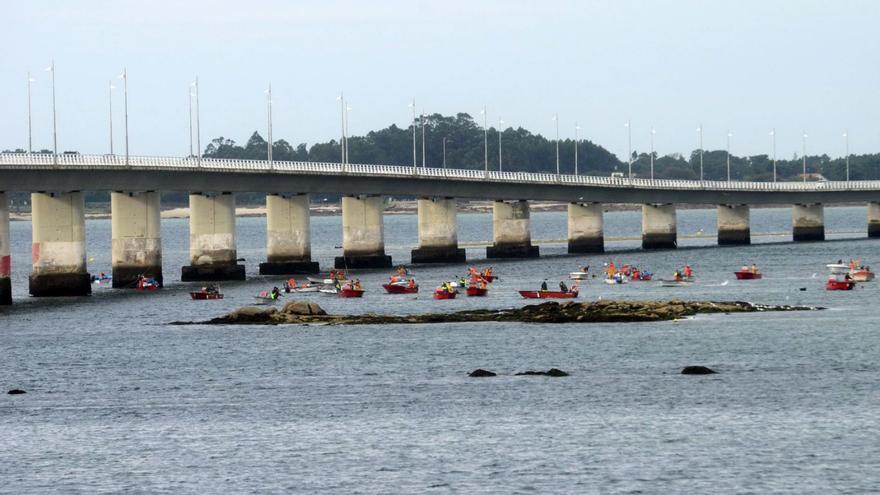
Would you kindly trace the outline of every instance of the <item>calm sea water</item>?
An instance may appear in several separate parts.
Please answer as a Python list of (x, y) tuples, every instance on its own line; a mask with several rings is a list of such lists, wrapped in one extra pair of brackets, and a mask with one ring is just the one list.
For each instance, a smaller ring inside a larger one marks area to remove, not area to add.
[[(536, 287), (544, 277), (554, 283), (581, 264), (599, 265), (608, 260), (636, 263), (665, 277), (686, 262), (695, 267), (699, 282), (690, 288), (662, 288), (653, 283), (612, 286), (589, 281), (581, 298), (686, 298), (819, 305), (831, 308), (823, 312), (701, 316), (687, 321), (644, 324), (481, 324), (326, 327), (168, 326), (167, 321), (207, 319), (249, 303), (252, 295), (281, 281), (254, 275), (265, 253), (265, 219), (238, 220), (239, 249), (252, 279), (224, 285), (225, 301), (193, 302), (186, 295), (192, 285), (175, 282), (187, 257), (187, 220), (162, 221), (166, 289), (152, 294), (96, 288), (93, 297), (74, 299), (35, 299), (26, 297), (31, 224), (12, 223), (14, 306), (0, 310), (0, 389), (25, 388), (27, 395), (0, 395), (0, 493), (415, 493), (876, 493), (880, 480), (880, 318), (872, 308), (880, 302), (879, 286), (868, 283), (849, 293), (822, 291), (825, 263), (855, 256), (880, 267), (880, 243), (864, 239), (865, 208), (826, 208), (827, 243), (791, 244), (789, 209), (752, 210), (752, 228), (757, 246), (714, 248), (714, 211), (679, 211), (679, 234), (700, 236), (682, 241), (682, 250), (647, 253), (637, 250), (638, 240), (611, 242), (605, 256), (568, 257), (563, 243), (541, 244), (542, 259), (492, 263), (500, 277), (486, 299), (430, 300), (429, 289), (416, 296), (390, 296), (380, 293), (384, 272), (358, 273), (369, 291), (361, 301), (306, 294), (331, 312), (419, 312), (522, 305), (515, 289)], [(386, 216), (387, 253), (404, 262), (417, 237), (415, 216)], [(313, 218), (313, 252), (325, 268), (339, 251), (341, 232), (339, 217)], [(91, 272), (110, 271), (110, 222), (86, 222)], [(565, 213), (534, 213), (533, 239), (560, 241), (565, 236)], [(478, 244), (491, 234), (490, 215), (459, 215), (461, 242)], [(639, 212), (606, 213), (606, 236), (638, 237)], [(465, 265), (417, 268), (415, 273), (425, 289), (464, 273)], [(733, 281), (732, 270), (754, 261), (763, 268), (764, 281)], [(570, 372), (567, 378), (515, 377), (514, 372), (554, 367)], [(682, 365), (705, 364), (721, 372), (710, 377), (681, 376)], [(466, 373), (480, 367), (500, 373), (495, 379), (470, 379)], [(480, 257), (484, 250), (468, 247), (469, 257)]]

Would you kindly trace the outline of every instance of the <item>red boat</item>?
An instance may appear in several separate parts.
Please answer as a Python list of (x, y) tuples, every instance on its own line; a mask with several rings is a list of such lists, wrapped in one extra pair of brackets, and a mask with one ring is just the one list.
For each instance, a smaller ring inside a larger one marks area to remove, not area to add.
[(756, 280), (762, 278), (762, 274), (757, 272), (753, 272), (750, 270), (741, 270), (734, 272), (735, 276), (736, 276), (737, 280)]
[(560, 291), (545, 291), (541, 290), (537, 291), (520, 290), (519, 293), (523, 298), (532, 299), (560, 299), (575, 298), (579, 295), (577, 290), (571, 290), (566, 292)]
[(825, 285), (826, 290), (852, 290), (857, 283), (849, 276), (849, 266), (842, 264), (829, 264), (827, 266), (831, 272)]
[(453, 290), (452, 291), (441, 288), (437, 288), (433, 294), (433, 298), (438, 300), (455, 299), (456, 295), (457, 295), (457, 291)]
[(396, 283), (388, 283), (381, 286), (390, 294), (413, 294), (418, 293), (418, 285), (412, 285)]
[(199, 291), (195, 292), (190, 292), (190, 295), (193, 300), (218, 300), (223, 299), (223, 294), (216, 290), (209, 290), (208, 288), (204, 288)]
[(475, 286), (468, 286), (466, 290), (467, 296), (472, 297), (482, 297), (487, 295), (488, 288)]
[(365, 291), (364, 289), (349, 287), (351, 286), (343, 286), (338, 292), (338, 297), (349, 298), (358, 298), (362, 297)]
[(160, 286), (157, 280), (142, 276), (138, 279), (136, 289), (140, 291), (153, 291), (158, 290)]

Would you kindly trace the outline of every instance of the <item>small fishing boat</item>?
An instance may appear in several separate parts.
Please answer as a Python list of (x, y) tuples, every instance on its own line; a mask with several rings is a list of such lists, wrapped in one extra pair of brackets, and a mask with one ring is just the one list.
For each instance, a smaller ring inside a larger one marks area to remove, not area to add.
[(869, 268), (863, 267), (857, 267), (852, 269), (851, 269), (849, 273), (852, 280), (856, 282), (864, 282), (873, 281), (876, 275)]
[(521, 290), (517, 292), (524, 298), (529, 299), (560, 299), (577, 298), (579, 291), (574, 288), (568, 291), (558, 291), (540, 290), (536, 291), (532, 290)]
[(291, 292), (298, 293), (314, 293), (318, 292), (321, 288), (320, 286), (311, 284), (306, 284), (308, 285), (303, 285), (296, 287), (290, 289)]
[(471, 285), (467, 287), (466, 292), (467, 296), (472, 297), (482, 297), (487, 295), (488, 291), (488, 287), (480, 287), (476, 285)]
[(363, 296), (365, 290), (361, 288), (357, 288), (349, 286), (344, 286), (339, 290), (338, 295), (339, 297), (348, 298), (359, 298)]
[(743, 266), (739, 271), (734, 272), (735, 276), (736, 276), (737, 280), (757, 280), (762, 278), (762, 274), (760, 272), (754, 271)]
[(157, 280), (153, 278), (141, 276), (137, 282), (136, 289), (140, 291), (152, 291), (159, 290), (160, 286)]
[(604, 281), (607, 284), (613, 284), (611, 285), (620, 284), (625, 284), (630, 280), (625, 276), (620, 273), (618, 273), (613, 276), (605, 278)]
[(390, 294), (413, 294), (418, 293), (419, 286), (413, 282), (413, 284), (409, 284), (408, 282), (398, 282), (394, 283), (387, 283), (382, 285), (386, 292)]
[(255, 305), (274, 305), (278, 301), (279, 297), (277, 296), (273, 297), (271, 291), (262, 291), (256, 296), (254, 296), (255, 301), (256, 299)]
[(211, 286), (205, 287), (198, 291), (190, 292), (191, 300), (219, 300), (224, 298), (223, 294), (216, 287)]
[(458, 292), (455, 288), (450, 286), (447, 287), (443, 286), (437, 288), (433, 293), (433, 298), (439, 300), (451, 299), (455, 299)]
[(340, 290), (333, 286), (327, 286), (319, 289), (319, 292), (325, 294), (329, 294), (334, 295), (338, 294)]
[(588, 273), (584, 271), (576, 271), (574, 272), (570, 272), (569, 277), (569, 279), (574, 280), (587, 280), (588, 278)]
[(639, 272), (638, 274), (630, 277), (630, 281), (651, 281), (653, 278), (653, 274), (650, 272)]
[(92, 283), (98, 284), (111, 282), (112, 281), (112, 277), (104, 273), (100, 273), (100, 274), (96, 276), (92, 276)]
[(685, 287), (689, 286), (693, 284), (692, 280), (682, 278), (677, 280), (675, 279), (661, 279), (661, 287)]
[(826, 290), (852, 290), (856, 284), (849, 274), (849, 266), (842, 264), (830, 264), (826, 265), (830, 270), (830, 273), (825, 285)]

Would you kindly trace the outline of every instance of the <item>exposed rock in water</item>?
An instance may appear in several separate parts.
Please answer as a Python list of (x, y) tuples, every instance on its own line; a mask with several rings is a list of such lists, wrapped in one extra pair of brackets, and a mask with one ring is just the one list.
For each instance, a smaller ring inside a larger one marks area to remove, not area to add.
[(24, 394), (27, 392), (26, 391), (19, 389), (13, 389), (6, 392), (10, 395), (17, 395)]
[[(592, 302), (548, 302), (511, 309), (482, 309), (445, 313), (431, 313), (416, 315), (363, 314), (357, 315), (329, 315), (316, 303), (301, 301), (290, 301), (279, 311), (274, 308), (245, 307), (223, 316), (202, 322), (206, 324), (297, 324), (312, 323), (335, 324), (412, 324), (458, 322), (514, 321), (518, 322), (537, 323), (644, 322), (673, 320), (704, 313), (727, 313), (816, 310), (821, 308), (794, 306), (759, 305), (746, 302), (681, 301), (624, 301), (603, 300)], [(175, 322), (175, 324), (189, 324), (194, 322)]]
[(714, 374), (718, 373), (710, 368), (703, 366), (696, 365), (692, 366), (687, 366), (682, 369), (681, 374), (688, 375), (701, 375)]
[(515, 376), (539, 376), (562, 377), (569, 376), (569, 374), (563, 371), (556, 368), (552, 368), (547, 371), (533, 371), (529, 370), (524, 372), (516, 373)]
[(481, 369), (477, 369), (473, 371), (467, 376), (472, 377), (493, 377), (497, 376), (497, 374), (493, 372), (487, 370)]

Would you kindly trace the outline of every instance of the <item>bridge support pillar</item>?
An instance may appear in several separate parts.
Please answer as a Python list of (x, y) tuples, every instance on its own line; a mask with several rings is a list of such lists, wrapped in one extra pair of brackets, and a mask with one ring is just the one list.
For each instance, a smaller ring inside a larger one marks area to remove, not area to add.
[(160, 222), (160, 193), (155, 191), (137, 193), (131, 192), (111, 192), (112, 268), (112, 287), (117, 288), (134, 288), (141, 275), (152, 277), (158, 281), (159, 285), (163, 286)]
[(677, 244), (676, 211), (673, 204), (646, 204), (642, 206), (642, 249), (667, 249), (676, 248)]
[(825, 239), (824, 224), (824, 212), (822, 204), (794, 204), (792, 211), (793, 233), (793, 241), (797, 242), (808, 241), (821, 241)]
[(343, 196), (342, 201), (343, 247), (343, 256), (334, 258), (334, 266), (339, 269), (366, 268), (388, 268), (392, 266), (392, 258), (384, 253), (384, 227), (383, 223), (384, 201), (381, 196)]
[(63, 296), (79, 296), (91, 294), (91, 281), (86, 262), (84, 203), (82, 192), (56, 193), (37, 192), (31, 194), (32, 212), (32, 272), (29, 279), (29, 291), (32, 296), (40, 297)]
[(569, 203), (568, 208), (568, 253), (591, 253), (604, 251), (603, 218), (603, 211), (601, 203)]
[(320, 270), (318, 263), (311, 261), (310, 242), (310, 227), (309, 196), (305, 194), (285, 195), (271, 194), (266, 196), (267, 216), (267, 262), (259, 264), (259, 273), (265, 275), (308, 274), (316, 273)]
[(4, 192), (0, 192), (0, 305), (12, 305), (11, 279), (10, 236), (9, 215), (9, 205), (7, 196)]
[(718, 240), (718, 245), (746, 245), (750, 244), (750, 209), (748, 205), (741, 205), (720, 204), (717, 209), (717, 218)]
[(869, 238), (880, 238), (880, 202), (869, 202), (867, 206), (867, 211), (868, 223), (867, 232)]
[(182, 267), (182, 281), (200, 281), (245, 280), (245, 266), (236, 264), (237, 254), (235, 236), (235, 198), (230, 192), (217, 195), (211, 195), (200, 193), (189, 194), (190, 213), (190, 265)]
[(412, 263), (464, 263), (466, 259), (465, 249), (458, 248), (457, 236), (456, 204), (454, 198), (420, 198), (418, 202), (418, 225), (419, 247), (411, 251)]
[(486, 248), (486, 254), (488, 258), (534, 258), (539, 256), (539, 247), (531, 245), (530, 228), (530, 211), (528, 202), (523, 200), (509, 202), (496, 200), (493, 205), (493, 245)]

